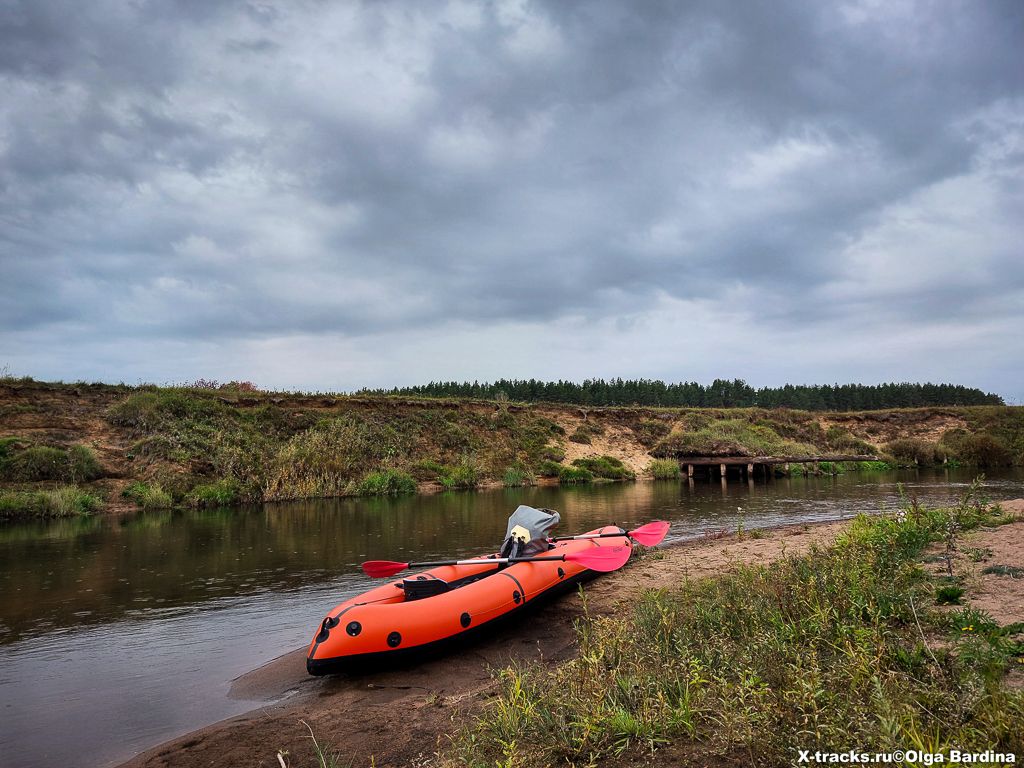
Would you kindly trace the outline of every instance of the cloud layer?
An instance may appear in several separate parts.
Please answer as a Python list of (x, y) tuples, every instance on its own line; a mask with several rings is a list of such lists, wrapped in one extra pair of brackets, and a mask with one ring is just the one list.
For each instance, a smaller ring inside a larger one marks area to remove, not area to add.
[(931, 378), (964, 382), (1024, 400), (1024, 263), (1020, 233), (1024, 212), (1024, 7), (1020, 3), (858, 2), (827, 4), (413, 2), (0, 2), (0, 365), (42, 377), (168, 381), (202, 376), (300, 388), (351, 388), (445, 378), (643, 376), (683, 379), (743, 376), (755, 384)]

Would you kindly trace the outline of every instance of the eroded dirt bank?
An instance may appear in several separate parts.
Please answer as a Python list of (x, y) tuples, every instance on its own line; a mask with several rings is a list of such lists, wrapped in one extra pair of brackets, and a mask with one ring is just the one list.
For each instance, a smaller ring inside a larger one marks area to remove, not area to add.
[[(0, 492), (23, 494), (73, 485), (94, 498), (89, 505), (111, 512), (176, 505), (221, 506), (237, 503), (511, 484), (642, 477), (651, 473), (652, 460), (699, 456), (881, 456), (901, 465), (929, 465), (951, 460), (972, 466), (1000, 466), (1023, 462), (1024, 411), (1008, 406), (940, 407), (840, 413), (754, 408), (720, 409), (579, 406), (371, 396), (308, 395), (249, 391), (57, 384), (7, 379), (0, 382)], [(12, 496), (0, 510), (0, 517), (38, 514), (39, 499)]]

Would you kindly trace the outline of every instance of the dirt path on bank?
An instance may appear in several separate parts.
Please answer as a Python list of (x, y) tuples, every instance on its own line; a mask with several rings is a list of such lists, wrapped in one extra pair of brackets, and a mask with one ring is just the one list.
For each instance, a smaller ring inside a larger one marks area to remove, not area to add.
[[(579, 594), (570, 594), (538, 610), (525, 625), (450, 656), (417, 667), (354, 678), (338, 677), (315, 679), (305, 673), (303, 648), (285, 655), (237, 679), (231, 691), (236, 698), (273, 701), (288, 693), (286, 700), (207, 727), (143, 753), (125, 764), (121, 768), (193, 768), (216, 766), (280, 767), (276, 753), (284, 751), (289, 766), (300, 768), (318, 765), (307, 723), (324, 749), (341, 755), (343, 764), (385, 766), (426, 766), (460, 719), (470, 716), (486, 701), (493, 687), (491, 671), (514, 661), (538, 661), (554, 666), (577, 652), (573, 623), (584, 612)], [(813, 544), (828, 545), (848, 522), (842, 521), (810, 525), (796, 525), (759, 532), (760, 538), (728, 536), (695, 540), (651, 551), (619, 571), (587, 585), (586, 600), (591, 614), (608, 614), (647, 589), (673, 586), (683, 579), (715, 576), (742, 564), (765, 564), (789, 554), (804, 554)], [(965, 537), (957, 567), (967, 578), (971, 603), (992, 613), (1001, 623), (1024, 621), (1024, 579), (981, 573), (986, 564), (1024, 567), (1024, 521), (990, 529), (980, 529)], [(1006, 511), (1024, 516), (1024, 499), (1001, 503)], [(1024, 679), (1012, 679), (1007, 683), (1024, 686)]]
[[(288, 699), (207, 727), (143, 753), (124, 764), (123, 768), (194, 768), (214, 766), (242, 766), (278, 768), (277, 751), (286, 751), (288, 764), (296, 768), (317, 765), (307, 722), (322, 746), (339, 754), (354, 766), (424, 766), (440, 747), (439, 740), (455, 729), (454, 721), (470, 715), (486, 700), (492, 687), (491, 671), (514, 661), (539, 661), (554, 665), (571, 657), (576, 650), (573, 622), (583, 614), (580, 596), (573, 593), (543, 607), (520, 628), (507, 631), (461, 652), (409, 669), (384, 672), (363, 677), (315, 679), (305, 673), (303, 648), (285, 655), (236, 680), (231, 692), (236, 698), (272, 701), (289, 692)], [(844, 521), (814, 525), (798, 525), (766, 531), (762, 537), (701, 539), (661, 548), (638, 559), (621, 571), (590, 583), (585, 589), (590, 613), (605, 614), (647, 589), (672, 586), (683, 579), (717, 575), (741, 563), (766, 563), (832, 540)]]

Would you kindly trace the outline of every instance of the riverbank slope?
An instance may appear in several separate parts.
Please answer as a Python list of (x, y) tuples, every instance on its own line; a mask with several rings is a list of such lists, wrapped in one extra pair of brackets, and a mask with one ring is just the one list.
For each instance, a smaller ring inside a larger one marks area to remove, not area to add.
[(220, 506), (239, 502), (405, 492), (538, 482), (585, 482), (649, 476), (661, 458), (660, 472), (670, 473), (684, 457), (799, 456), (869, 454), (897, 464), (925, 465), (947, 462), (983, 467), (1024, 463), (1024, 409), (1007, 406), (945, 407), (842, 413), (755, 409), (593, 408), (471, 400), (274, 393), (235, 388), (201, 389), (47, 383), (7, 378), (0, 383), (0, 518), (28, 514), (64, 514), (187, 505)]

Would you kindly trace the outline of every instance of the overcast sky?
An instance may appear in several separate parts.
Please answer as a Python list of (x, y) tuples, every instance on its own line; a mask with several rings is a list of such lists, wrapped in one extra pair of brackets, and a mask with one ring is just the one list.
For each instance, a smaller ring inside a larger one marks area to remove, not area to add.
[(252, 380), (261, 386), (337, 390), (448, 379), (630, 377), (696, 380), (741, 377), (754, 384), (938, 380), (969, 384), (1024, 402), (1024, 2), (626, 2), (225, 2), (0, 0), (0, 369), (44, 379), (177, 382), (200, 378)]

